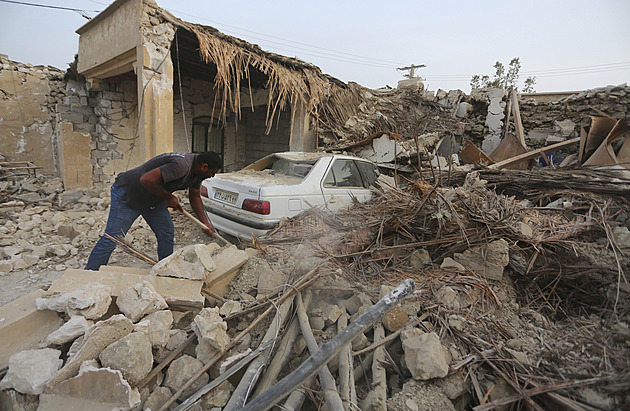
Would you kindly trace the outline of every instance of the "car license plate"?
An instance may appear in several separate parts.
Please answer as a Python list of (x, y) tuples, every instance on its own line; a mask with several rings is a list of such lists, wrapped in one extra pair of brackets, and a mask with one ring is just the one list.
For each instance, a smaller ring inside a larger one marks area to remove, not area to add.
[(227, 202), (231, 204), (235, 204), (237, 200), (239, 194), (221, 190), (215, 190), (214, 197), (216, 199), (222, 201)]

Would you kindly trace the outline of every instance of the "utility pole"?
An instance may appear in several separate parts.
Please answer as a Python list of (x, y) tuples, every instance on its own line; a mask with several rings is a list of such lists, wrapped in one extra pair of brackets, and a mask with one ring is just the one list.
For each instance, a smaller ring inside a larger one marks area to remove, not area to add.
[(416, 69), (426, 67), (426, 65), (425, 64), (417, 65), (412, 64), (411, 66), (396, 69), (402, 71), (407, 70), (410, 72), (407, 74), (403, 74), (404, 77), (411, 78), (415, 78), (415, 71)]

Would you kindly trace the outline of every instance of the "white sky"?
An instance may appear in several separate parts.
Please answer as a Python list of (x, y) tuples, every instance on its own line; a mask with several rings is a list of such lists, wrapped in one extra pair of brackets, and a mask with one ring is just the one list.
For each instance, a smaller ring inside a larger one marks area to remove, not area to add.
[[(429, 89), (459, 89), (470, 92), (469, 79), (474, 74), (493, 74), (493, 64), (498, 60), (507, 65), (513, 57), (520, 57), (522, 65), (520, 83), (529, 75), (537, 76), (536, 92), (587, 89), (630, 82), (630, 0), (451, 0), (417, 1), (383, 0), (325, 0), (315, 1), (293, 0), (263, 1), (157, 0), (158, 5), (184, 20), (216, 27), (223, 32), (259, 45), (265, 50), (288, 56), (295, 56), (319, 66), (325, 72), (346, 82), (353, 81), (370, 88), (396, 85), (403, 73), (395, 68), (415, 64), (427, 64), (419, 72)], [(0, 0), (0, 52), (19, 62), (54, 66), (65, 70), (78, 50), (78, 36), (74, 31), (88, 21), (75, 12), (7, 3)], [(106, 7), (110, 2), (98, 0), (23, 0), (26, 2), (87, 10), (90, 17)]]

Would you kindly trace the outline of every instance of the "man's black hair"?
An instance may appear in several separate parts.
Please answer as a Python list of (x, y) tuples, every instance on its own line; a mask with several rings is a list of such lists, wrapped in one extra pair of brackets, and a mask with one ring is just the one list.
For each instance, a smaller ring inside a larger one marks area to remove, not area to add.
[(201, 165), (203, 164), (207, 164), (209, 169), (220, 169), (222, 166), (222, 160), (219, 154), (210, 150), (209, 152), (205, 152), (197, 154), (195, 161), (196, 163)]

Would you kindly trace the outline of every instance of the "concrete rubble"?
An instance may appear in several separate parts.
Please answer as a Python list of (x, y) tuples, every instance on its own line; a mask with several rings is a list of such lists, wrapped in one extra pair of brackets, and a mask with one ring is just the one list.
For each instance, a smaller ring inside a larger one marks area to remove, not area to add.
[[(0, 310), (0, 409), (95, 410), (167, 409), (198, 394), (196, 409), (221, 409), (237, 396), (251, 355), (264, 364), (252, 381), (247, 403), (263, 396), (254, 394), (259, 383), (272, 387), (313, 359), (301, 330), (308, 326), (320, 350), (368, 313), (389, 291), (407, 277), (415, 280), (416, 290), (356, 335), (326, 362), (341, 402), (360, 404), (361, 409), (464, 410), (481, 405), (552, 408), (587, 406), (611, 409), (630, 405), (627, 387), (630, 344), (627, 273), (630, 266), (630, 216), (627, 210), (629, 179), (623, 174), (607, 174), (594, 184), (563, 185), (583, 174), (550, 169), (543, 182), (526, 183), (536, 177), (533, 171), (520, 175), (459, 164), (458, 149), (464, 135), (472, 138), (488, 154), (500, 145), (505, 129), (506, 94), (501, 90), (482, 90), (467, 96), (454, 92), (431, 93), (411, 83), (404, 93), (421, 93), (424, 102), (414, 107), (433, 118), (426, 128), (396, 120), (401, 102), (376, 93), (366, 97), (379, 103), (362, 106), (347, 122), (331, 149), (356, 153), (378, 162), (391, 175), (392, 188), (381, 186), (372, 201), (335, 214), (313, 209), (291, 220), (303, 228), (297, 233), (287, 221), (268, 237), (223, 247), (194, 232), (188, 221), (175, 215), (179, 249), (153, 267), (116, 251), (111, 264), (94, 273), (80, 269), (106, 222), (109, 197), (103, 188), (65, 190), (59, 179), (30, 176), (0, 183), (2, 212), (0, 278), (12, 282), (3, 292)], [(602, 93), (627, 102), (625, 87), (589, 91), (543, 107), (547, 115), (537, 116), (534, 102), (522, 101), (522, 110), (535, 113), (524, 118), (527, 144), (538, 146), (575, 139), (583, 124), (579, 117), (548, 119), (570, 100), (584, 113), (591, 102), (602, 103)], [(299, 382), (309, 389), (303, 409), (331, 408), (319, 383), (325, 376)], [(150, 228), (142, 220), (129, 231), (126, 239), (143, 251), (156, 248)], [(300, 291), (309, 321), (300, 324), (293, 304), (286, 315), (277, 315), (284, 303)], [(271, 326), (279, 328), (273, 345), (261, 344)], [(372, 134), (362, 131), (393, 123), (401, 126)], [(246, 363), (224, 380), (220, 379), (242, 361)], [(591, 191), (613, 182), (612, 190)], [(362, 142), (353, 141), (349, 136), (367, 136)], [(588, 170), (591, 176), (601, 176), (602, 170)]]

